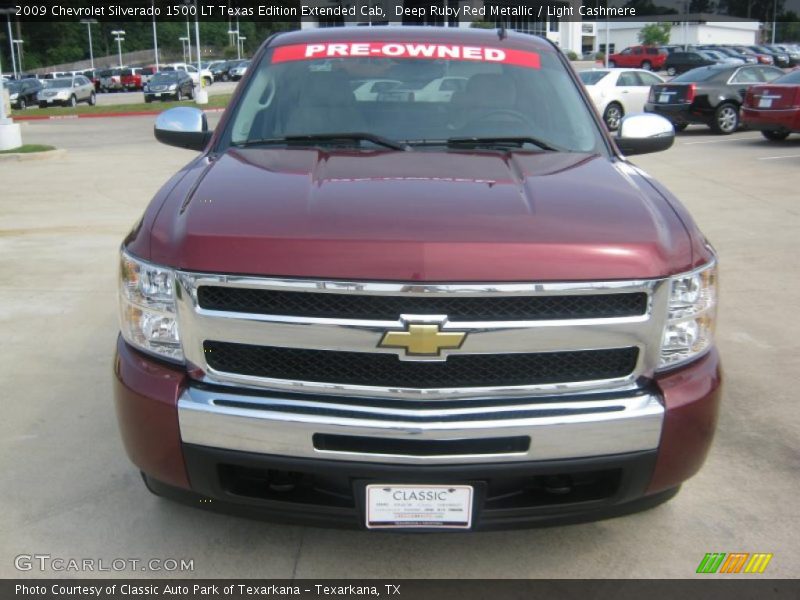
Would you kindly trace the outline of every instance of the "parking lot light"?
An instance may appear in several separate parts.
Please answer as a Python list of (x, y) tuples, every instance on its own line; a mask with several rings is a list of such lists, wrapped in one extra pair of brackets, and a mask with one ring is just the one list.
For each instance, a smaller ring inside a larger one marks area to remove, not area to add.
[(184, 36), (179, 38), (179, 39), (182, 43), (183, 60), (186, 64), (187, 60), (187, 56), (186, 47), (187, 45), (190, 41), (188, 37)]
[(120, 69), (122, 66), (121, 47), (121, 43), (124, 39), (125, 31), (123, 30), (114, 30), (110, 32), (115, 37), (118, 47), (118, 51), (119, 65)]
[(80, 23), (87, 25), (89, 42), (90, 61), (92, 71), (95, 68), (93, 56), (93, 48), (91, 27), (93, 24), (97, 24), (98, 21), (95, 19), (81, 19)]
[(241, 56), (244, 52), (244, 43), (248, 37), (244, 36), (239, 36), (238, 39), (240, 46), (237, 46), (237, 53), (239, 57), (240, 58), (242, 57)]
[(22, 54), (21, 50), (20, 45), (24, 44), (24, 41), (20, 39), (13, 39), (12, 42), (16, 45), (17, 63), (18, 68), (21, 77), (23, 71), (22, 60)]
[(11, 22), (11, 9), (3, 9), (7, 17), (7, 23), (8, 37), (10, 49), (11, 58), (12, 62), (12, 68), (14, 77), (16, 80), (18, 73), (16, 63), (15, 51), (14, 47), (12, 31)]

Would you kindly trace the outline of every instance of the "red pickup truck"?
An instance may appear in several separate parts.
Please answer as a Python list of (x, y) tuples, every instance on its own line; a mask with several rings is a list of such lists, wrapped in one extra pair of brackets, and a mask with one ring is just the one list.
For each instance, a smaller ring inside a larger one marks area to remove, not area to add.
[[(262, 46), (213, 133), (201, 111), (190, 107), (171, 108), (156, 119), (155, 134), (160, 142), (200, 152), (161, 188), (121, 246), (120, 295), (121, 327), (114, 366), (116, 405), (124, 444), (150, 491), (201, 507), (313, 524), (401, 530), (467, 530), (603, 518), (653, 506), (670, 498), (701, 467), (712, 440), (720, 395), (720, 364), (713, 338), (717, 298), (715, 253), (678, 200), (625, 156), (668, 149), (675, 138), (671, 124), (658, 115), (628, 115), (612, 139), (570, 65), (554, 45), (540, 38), (508, 32), (421, 27), (308, 29), (270, 37)], [(352, 92), (369, 80), (391, 80), (410, 90), (455, 73), (468, 79), (463, 90), (423, 102), (389, 93), (358, 97)]]
[(638, 68), (658, 71), (663, 69), (668, 56), (668, 50), (653, 46), (640, 46), (629, 47), (618, 53), (610, 54), (608, 62), (610, 67)]

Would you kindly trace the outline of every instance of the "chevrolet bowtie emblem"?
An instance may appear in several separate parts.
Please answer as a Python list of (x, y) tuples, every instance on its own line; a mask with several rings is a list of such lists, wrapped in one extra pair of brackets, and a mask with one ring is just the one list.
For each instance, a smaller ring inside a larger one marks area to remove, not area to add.
[(459, 349), (467, 335), (467, 332), (442, 332), (438, 324), (409, 324), (407, 331), (394, 331), (386, 332), (378, 346), (386, 348), (404, 348), (407, 356), (439, 356), (442, 349)]

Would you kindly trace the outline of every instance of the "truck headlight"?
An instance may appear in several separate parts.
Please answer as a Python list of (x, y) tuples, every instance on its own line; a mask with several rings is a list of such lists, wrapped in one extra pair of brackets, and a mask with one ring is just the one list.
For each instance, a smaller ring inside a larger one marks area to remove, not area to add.
[(177, 84), (172, 84), (169, 86), (169, 90), (176, 90), (177, 88)]
[(175, 276), (173, 270), (137, 260), (123, 251), (121, 255), (119, 287), (120, 295), (120, 315), (121, 331), (124, 339), (138, 349), (175, 361), (184, 361), (176, 313), (175, 298)]
[(660, 368), (669, 368), (685, 363), (699, 356), (712, 346), (716, 318), (717, 296), (717, 266), (715, 261), (691, 272), (671, 277), (667, 320), (662, 339)]

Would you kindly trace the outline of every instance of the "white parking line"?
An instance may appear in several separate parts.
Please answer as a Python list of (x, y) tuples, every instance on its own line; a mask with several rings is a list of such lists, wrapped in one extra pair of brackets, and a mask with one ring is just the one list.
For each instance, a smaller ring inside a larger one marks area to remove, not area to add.
[(777, 160), (791, 158), (800, 158), (800, 153), (795, 155), (774, 156), (770, 157), (759, 157), (758, 160)]

